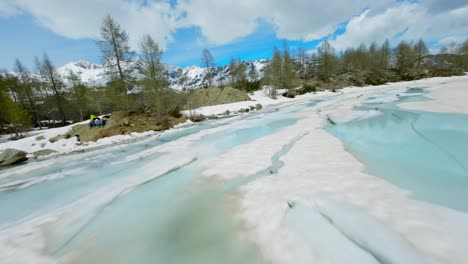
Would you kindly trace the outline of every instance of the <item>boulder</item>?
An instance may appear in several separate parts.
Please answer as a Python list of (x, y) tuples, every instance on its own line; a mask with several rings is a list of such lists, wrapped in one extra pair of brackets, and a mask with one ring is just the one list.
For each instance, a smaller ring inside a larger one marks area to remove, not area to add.
[(54, 143), (62, 139), (66, 139), (70, 138), (70, 135), (68, 134), (63, 134), (65, 135), (60, 135), (53, 137), (49, 139), (49, 142)]
[(256, 104), (255, 106), (257, 110), (260, 110), (264, 107), (260, 104)]
[(3, 167), (11, 165), (20, 163), (25, 161), (29, 158), (26, 157), (27, 153), (23, 151), (14, 149), (5, 149), (0, 155), (0, 167)]
[(33, 153), (33, 157), (36, 159), (43, 156), (47, 156), (51, 154), (56, 153), (57, 151), (50, 149), (43, 149), (45, 150), (40, 150)]
[(40, 141), (45, 139), (45, 137), (43, 136), (38, 136), (37, 138), (36, 136), (36, 141)]

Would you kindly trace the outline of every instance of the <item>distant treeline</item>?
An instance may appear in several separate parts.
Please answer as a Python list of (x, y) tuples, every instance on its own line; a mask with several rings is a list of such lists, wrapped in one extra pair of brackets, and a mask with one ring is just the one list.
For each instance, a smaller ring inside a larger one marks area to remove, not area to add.
[[(308, 55), (305, 50), (299, 50), (293, 60), (286, 45), (281, 52), (274, 47), (272, 60), (265, 72), (264, 83), (271, 86), (270, 93), (272, 97), (276, 97), (276, 89), (285, 88), (289, 90), (288, 96), (294, 96), (297, 92), (312, 91), (323, 88), (335, 89), (349, 85), (361, 86), (366, 85), (375, 85), (404, 80), (412, 80), (435, 76), (449, 76), (462, 74), (468, 70), (468, 40), (457, 47), (449, 54), (446, 49), (442, 49), (439, 54), (431, 55), (424, 41), (420, 39), (417, 43), (400, 42), (396, 47), (392, 48), (388, 40), (379, 46), (375, 42), (368, 46), (362, 44), (356, 48), (349, 48), (338, 54), (328, 41), (323, 42), (315, 53)], [(294, 88), (299, 86), (305, 87), (302, 91)]]

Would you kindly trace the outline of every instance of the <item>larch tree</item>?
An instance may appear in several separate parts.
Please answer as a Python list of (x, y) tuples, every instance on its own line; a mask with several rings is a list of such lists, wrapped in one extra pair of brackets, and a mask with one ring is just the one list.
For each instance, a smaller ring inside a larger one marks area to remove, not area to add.
[(374, 40), (369, 47), (369, 64), (371, 64), (367, 67), (370, 68), (372, 70), (378, 69), (379, 67), (379, 50), (376, 42)]
[(77, 74), (70, 70), (66, 77), (71, 87), (71, 101), (74, 106), (80, 121), (83, 121), (85, 116), (89, 114), (88, 112), (90, 104), (91, 98), (90, 100), (91, 94), (91, 89), (84, 85), (79, 74)]
[(339, 66), (339, 61), (334, 49), (328, 41), (324, 41), (318, 49), (318, 73), (320, 78), (324, 80), (327, 80), (335, 74)]
[(456, 51), (459, 56), (457, 62), (458, 67), (466, 71), (468, 70), (468, 40), (467, 38), (457, 49), (457, 51)]
[(282, 84), (282, 57), (281, 53), (277, 47), (274, 47), (273, 51), (273, 55), (272, 59), (267, 67), (266, 67), (264, 75), (264, 82), (270, 86), (270, 88), (268, 92), (268, 96), (271, 98), (276, 99), (277, 95), (277, 90)]
[(15, 59), (14, 68), (23, 91), (26, 96), (29, 109), (34, 119), (34, 123), (39, 125), (39, 128), (42, 129), (41, 121), (36, 104), (36, 100), (35, 95), (32, 88), (32, 79), (29, 71), (23, 63), (19, 59)]
[(379, 68), (384, 70), (388, 69), (390, 63), (391, 53), (390, 43), (389, 42), (387, 38), (384, 43), (382, 45), (379, 52), (380, 57)]
[(410, 68), (413, 68), (415, 63), (417, 59), (417, 56), (413, 49), (411, 45), (404, 41), (401, 41), (397, 47), (395, 52), (397, 68), (400, 73), (400, 74), (406, 70)]
[(131, 69), (124, 68), (125, 64), (129, 62), (133, 54), (130, 48), (129, 41), (129, 37), (126, 31), (122, 29), (120, 25), (108, 14), (104, 19), (100, 29), (100, 38), (97, 42), (103, 57), (104, 63), (108, 68), (108, 72), (113, 80), (117, 79), (122, 93), (126, 95), (129, 89), (128, 86), (128, 78), (129, 80), (128, 72)]
[(419, 67), (422, 61), (429, 53), (428, 49), (425, 43), (421, 38), (413, 47), (416, 58), (416, 66)]
[(296, 83), (296, 75), (294, 71), (293, 59), (292, 58), (290, 54), (289, 49), (286, 42), (285, 42), (283, 46), (283, 55), (281, 69), (281, 74), (282, 86), (288, 90), (288, 96), (290, 97), (294, 97), (295, 95), (294, 91), (294, 87)]
[(62, 94), (62, 90), (63, 82), (58, 74), (54, 65), (46, 53), (45, 53), (42, 58), (39, 64), (39, 71), (41, 72), (41, 76), (44, 78), (43, 81), (46, 86), (52, 93), (55, 100), (56, 107), (57, 107), (58, 114), (63, 126), (66, 122), (66, 117), (63, 105), (64, 105), (64, 98)]
[(231, 58), (228, 66), (229, 70), (230, 82), (232, 87), (235, 87), (236, 85), (236, 76), (235, 72), (237, 67), (237, 61), (233, 58)]
[(297, 53), (297, 58), (299, 62), (300, 68), (300, 75), (303, 80), (307, 79), (307, 58), (308, 60), (306, 50), (302, 48), (300, 48)]
[(4, 76), (4, 74), (0, 74), (0, 132), (3, 132), (6, 126), (5, 124), (8, 123), (13, 130), (15, 134), (14, 138), (18, 139), (22, 137), (22, 132), (29, 128), (31, 121), (28, 111), (22, 107), (19, 103), (13, 101), (9, 94), (10, 92), (11, 79)]
[(30, 116), (27, 110), (22, 107), (17, 103), (13, 102), (10, 98), (6, 98), (2, 103), (2, 107), (5, 107), (5, 111), (2, 115), (6, 122), (10, 124), (15, 134), (14, 138), (18, 139), (23, 137), (23, 132), (30, 128), (31, 120)]
[(247, 81), (246, 69), (247, 69), (245, 64), (244, 64), (239, 60), (237, 60), (233, 58), (231, 58), (228, 68), (229, 68), (229, 71), (231, 86), (235, 88), (241, 89), (245, 88), (245, 85)]
[(206, 70), (206, 79), (208, 82), (208, 86), (211, 86), (212, 84), (213, 78), (212, 67), (216, 66), (215, 65), (215, 62), (213, 57), (211, 53), (208, 49), (205, 48), (202, 52), (201, 61), (201, 63)]
[(143, 63), (139, 70), (143, 77), (141, 83), (144, 89), (145, 99), (145, 105), (151, 108), (153, 113), (158, 121), (163, 121), (166, 116), (169, 109), (167, 109), (167, 104), (165, 97), (164, 89), (168, 87), (168, 81), (164, 71), (164, 67), (161, 62), (161, 58), (163, 53), (158, 44), (148, 35), (145, 35), (140, 44), (141, 53), (143, 57)]

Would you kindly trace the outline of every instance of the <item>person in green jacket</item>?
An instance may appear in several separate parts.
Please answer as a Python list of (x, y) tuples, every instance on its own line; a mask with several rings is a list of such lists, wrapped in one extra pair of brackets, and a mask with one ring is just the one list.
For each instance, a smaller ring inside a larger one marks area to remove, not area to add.
[(93, 114), (91, 114), (90, 117), (90, 127), (101, 126), (103, 126), (104, 125), (100, 118), (99, 118)]

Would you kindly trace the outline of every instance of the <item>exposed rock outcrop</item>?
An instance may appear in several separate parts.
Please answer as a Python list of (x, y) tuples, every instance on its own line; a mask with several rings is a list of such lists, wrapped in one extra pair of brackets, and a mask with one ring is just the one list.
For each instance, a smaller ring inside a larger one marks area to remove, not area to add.
[(5, 149), (0, 155), (0, 167), (3, 167), (20, 163), (25, 161), (29, 159), (26, 157), (27, 153), (23, 151), (14, 149)]
[(57, 152), (57, 151), (50, 149), (42, 149), (44, 150), (40, 150), (33, 153), (33, 157), (36, 159), (43, 156), (47, 156)]
[[(132, 132), (159, 131), (165, 130), (171, 128), (176, 125), (187, 121), (187, 117), (180, 115), (180, 117), (178, 118), (170, 116), (163, 121), (159, 121), (153, 116), (140, 112), (133, 112), (122, 111), (114, 113), (106, 122), (106, 125), (102, 127), (91, 127), (87, 124), (77, 125), (72, 127), (72, 131), (70, 132), (70, 136), (75, 136), (82, 142), (96, 141), (102, 138), (132, 133)], [(173, 115), (177, 116), (174, 111)]]
[(232, 103), (251, 100), (249, 96), (244, 92), (240, 90), (229, 87), (221, 88), (211, 87), (211, 88), (195, 90), (190, 98), (192, 107), (195, 108), (207, 106)]

